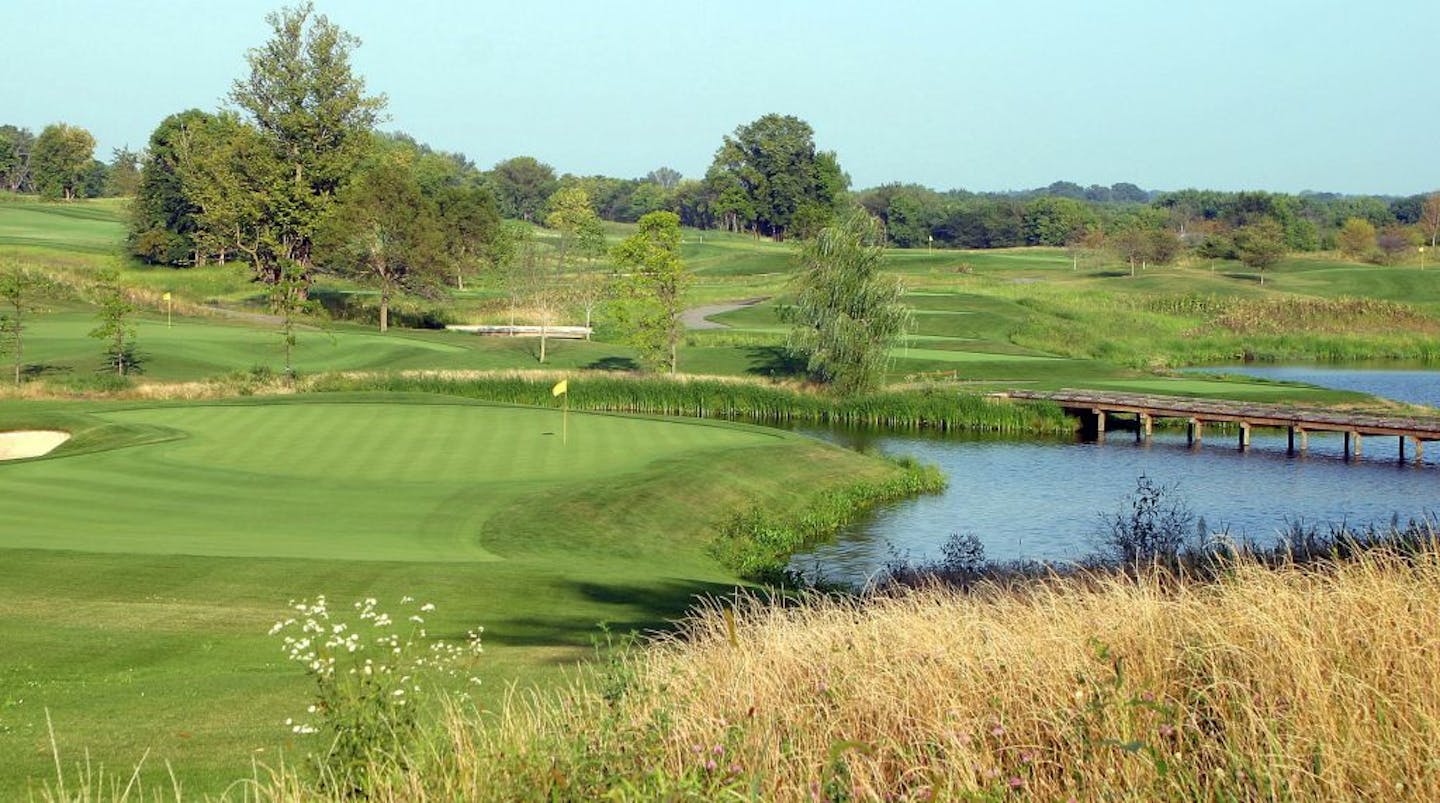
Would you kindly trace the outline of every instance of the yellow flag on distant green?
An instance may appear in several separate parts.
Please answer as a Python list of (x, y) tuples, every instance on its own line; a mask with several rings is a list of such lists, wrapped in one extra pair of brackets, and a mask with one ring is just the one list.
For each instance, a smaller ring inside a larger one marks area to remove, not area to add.
[(168, 291), (163, 294), (162, 299), (168, 302), (172, 300), (172, 295)]
[(552, 387), (552, 395), (557, 397), (568, 393), (568, 380), (562, 380)]

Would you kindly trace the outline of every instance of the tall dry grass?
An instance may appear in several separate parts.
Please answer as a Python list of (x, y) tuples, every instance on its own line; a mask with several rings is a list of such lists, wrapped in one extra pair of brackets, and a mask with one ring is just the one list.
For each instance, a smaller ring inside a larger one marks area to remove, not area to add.
[(696, 614), (679, 634), (612, 661), (562, 696), (507, 701), (499, 714), (452, 713), (417, 768), (394, 779), (393, 799), (661, 799), (892, 800), (1032, 798), (1046, 800), (1440, 800), (1440, 553), (1433, 547), (1408, 559), (1375, 552), (1343, 564), (1272, 569), (1240, 563), (1219, 583), (1182, 582), (1163, 576), (1094, 575), (967, 593), (932, 588), (873, 600), (812, 598), (799, 605), (746, 598), (713, 603)]

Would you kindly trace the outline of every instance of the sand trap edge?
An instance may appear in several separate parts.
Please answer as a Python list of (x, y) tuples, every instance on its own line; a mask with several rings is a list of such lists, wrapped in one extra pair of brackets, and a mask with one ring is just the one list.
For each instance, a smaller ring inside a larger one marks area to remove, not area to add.
[(0, 461), (15, 460), (38, 457), (48, 454), (71, 438), (71, 433), (54, 430), (28, 430), (26, 431), (0, 431)]

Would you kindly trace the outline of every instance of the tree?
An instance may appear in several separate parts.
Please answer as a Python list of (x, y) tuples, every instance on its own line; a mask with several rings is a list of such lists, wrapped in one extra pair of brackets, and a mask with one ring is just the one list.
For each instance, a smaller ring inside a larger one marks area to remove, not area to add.
[(663, 166), (648, 173), (645, 180), (654, 184), (665, 190), (674, 190), (679, 184), (683, 177), (678, 171), (668, 167)]
[(390, 303), (401, 292), (431, 293), (439, 285), (444, 263), (443, 239), (439, 215), (433, 203), (424, 197), (414, 174), (401, 155), (382, 155), (366, 166), (338, 193), (337, 203), (316, 232), (317, 260), (324, 268), (378, 290), (379, 296), (379, 331), (388, 331)]
[[(265, 20), (272, 30), (270, 41), (246, 53), (250, 75), (233, 83), (230, 100), (247, 115), (258, 136), (243, 143), (255, 149), (233, 165), (248, 178), (249, 187), (235, 191), (258, 193), (252, 204), (260, 214), (237, 217), (238, 230), (230, 237), (249, 254), (259, 279), (269, 282), (278, 281), (285, 261), (299, 264), (304, 279), (311, 264), (314, 232), (335, 203), (335, 197), (369, 151), (372, 131), (385, 105), (385, 96), (367, 96), (363, 80), (352, 72), (349, 57), (360, 41), (314, 11), (312, 2), (268, 14)], [(267, 157), (251, 171), (250, 157), (263, 156)]]
[(1433, 193), (1425, 197), (1423, 202), (1419, 221), (1423, 231), (1429, 236), (1431, 249), (1436, 248), (1437, 240), (1440, 236), (1440, 193)]
[(26, 316), (39, 310), (39, 303), (55, 292), (56, 287), (44, 273), (7, 260), (6, 264), (0, 268), (0, 302), (5, 303), (6, 309), (0, 316), (0, 352), (9, 351), (13, 361), (15, 384), (20, 385), (24, 364), (24, 334), (26, 326)]
[(0, 126), (0, 187), (15, 193), (33, 191), (30, 166), (35, 138), (31, 131), (8, 124)]
[(531, 221), (539, 219), (549, 198), (559, 188), (553, 167), (528, 156), (520, 156), (503, 161), (495, 165), (488, 175), (503, 216)]
[(125, 288), (120, 284), (118, 275), (113, 269), (105, 269), (96, 273), (96, 284), (97, 326), (89, 332), (89, 336), (101, 340), (105, 345), (104, 359), (106, 365), (122, 377), (129, 373), (138, 373), (140, 360), (135, 347), (136, 332), (133, 319), (136, 308), (126, 294)]
[(1376, 240), (1377, 234), (1375, 226), (1367, 220), (1353, 217), (1346, 220), (1336, 237), (1336, 244), (1343, 254), (1357, 260), (1370, 256), (1376, 249), (1377, 244)]
[(1376, 260), (1379, 264), (1392, 265), (1398, 263), (1403, 255), (1410, 251), (1418, 245), (1418, 235), (1413, 230), (1397, 226), (1391, 226), (1376, 235)]
[(884, 254), (876, 221), (863, 212), (854, 212), (842, 222), (826, 228), (801, 248), (799, 257), (801, 268), (794, 285), (796, 300), (794, 306), (787, 309), (786, 316), (793, 324), (787, 348), (805, 358), (812, 377), (831, 384), (838, 394), (860, 393), (878, 386), (883, 379), (891, 348), (898, 342), (910, 322), (910, 312), (901, 300), (905, 289), (897, 278), (880, 273)]
[[(743, 211), (751, 214), (756, 233), (784, 239), (798, 210), (808, 206), (807, 219), (813, 220), (818, 209), (832, 217), (836, 205), (849, 183), (834, 154), (815, 150), (811, 125), (796, 117), (770, 114), (736, 129), (734, 137), (726, 136), (708, 174), (715, 186), (723, 208), (739, 217)], [(727, 191), (736, 191), (740, 197), (726, 197)]]
[(41, 195), (45, 198), (71, 200), (84, 194), (84, 183), (92, 162), (95, 143), (93, 136), (85, 129), (62, 123), (48, 125), (35, 141), (33, 153), (30, 161), (34, 184)]
[(149, 263), (175, 265), (192, 264), (199, 261), (194, 238), (198, 225), (196, 217), (200, 209), (187, 192), (182, 174), (181, 147), (190, 129), (206, 125), (213, 117), (196, 108), (167, 116), (151, 134), (142, 163), (136, 195), (130, 206), (130, 228), (127, 243), (131, 253)]
[(1237, 230), (1234, 236), (1234, 242), (1237, 255), (1242, 263), (1260, 272), (1260, 283), (1264, 284), (1264, 271), (1279, 261), (1287, 252), (1284, 229), (1278, 222), (1267, 218), (1246, 225)]
[(1062, 197), (1040, 197), (1026, 205), (1024, 223), (1026, 243), (1032, 245), (1062, 246), (1074, 237), (1076, 233), (1095, 221), (1094, 213), (1082, 202)]
[(663, 366), (667, 360), (670, 374), (676, 373), (678, 366), (678, 345), (685, 331), (681, 317), (684, 292), (692, 279), (679, 254), (681, 239), (678, 216), (671, 212), (659, 211), (647, 214), (638, 221), (637, 231), (614, 248), (611, 255), (618, 268), (632, 271), (622, 287), (624, 297), (616, 307), (616, 319), (645, 363), (653, 367)]
[(111, 197), (131, 197), (137, 194), (141, 179), (142, 154), (127, 148), (117, 148), (112, 151), (112, 160), (107, 170), (104, 194)]
[(491, 248), (498, 234), (500, 217), (493, 195), (481, 186), (445, 186), (436, 191), (436, 198), (442, 235), (457, 282), (457, 289), (464, 291), (466, 271), (475, 269)]

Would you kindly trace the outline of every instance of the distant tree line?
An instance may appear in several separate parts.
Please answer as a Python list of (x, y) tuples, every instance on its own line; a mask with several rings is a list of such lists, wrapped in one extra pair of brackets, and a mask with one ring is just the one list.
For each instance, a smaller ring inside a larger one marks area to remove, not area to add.
[(108, 164), (94, 158), (95, 140), (88, 130), (63, 123), (55, 123), (44, 128), (38, 136), (28, 129), (8, 124), (0, 125), (0, 188), (13, 193), (35, 194), (53, 200), (128, 196), (134, 194), (139, 182), (141, 154), (126, 148), (115, 149)]

